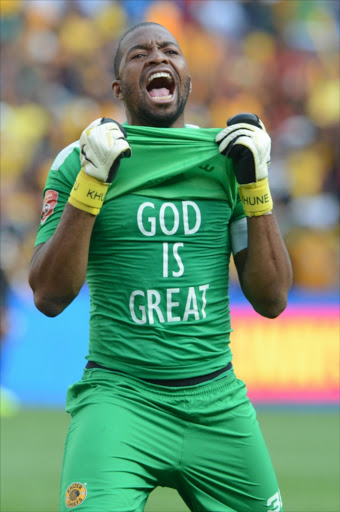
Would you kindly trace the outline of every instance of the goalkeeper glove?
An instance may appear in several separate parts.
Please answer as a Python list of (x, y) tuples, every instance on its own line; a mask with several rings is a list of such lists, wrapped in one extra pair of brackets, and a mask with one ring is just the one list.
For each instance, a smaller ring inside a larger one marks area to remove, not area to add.
[(231, 158), (233, 162), (235, 175), (239, 186), (239, 191), (244, 210), (247, 216), (258, 216), (270, 213), (273, 207), (273, 204), (269, 188), (268, 177), (268, 169), (270, 162), (270, 158), (271, 140), (262, 122), (256, 115), (248, 113), (242, 113), (227, 120), (227, 127), (218, 134), (215, 139), (219, 146), (220, 153)]
[(69, 203), (74, 207), (95, 215), (99, 213), (109, 186), (115, 178), (122, 158), (131, 156), (131, 149), (126, 139), (127, 134), (125, 130), (120, 124), (113, 120), (108, 118), (101, 118), (92, 122), (82, 133), (80, 139), (80, 159), (82, 168), (77, 177), (69, 198)]

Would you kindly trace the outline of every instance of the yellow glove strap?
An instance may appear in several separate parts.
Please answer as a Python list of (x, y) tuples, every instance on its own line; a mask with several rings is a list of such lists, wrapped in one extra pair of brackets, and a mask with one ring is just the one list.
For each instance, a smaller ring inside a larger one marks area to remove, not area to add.
[(73, 206), (81, 210), (96, 215), (99, 213), (104, 201), (105, 196), (110, 184), (104, 183), (93, 177), (86, 174), (82, 168), (77, 177), (69, 197), (68, 202)]
[(255, 183), (248, 184), (244, 185), (239, 185), (239, 192), (245, 214), (249, 217), (256, 216), (260, 216), (269, 213), (273, 208), (273, 203), (269, 187), (268, 178), (266, 178)]

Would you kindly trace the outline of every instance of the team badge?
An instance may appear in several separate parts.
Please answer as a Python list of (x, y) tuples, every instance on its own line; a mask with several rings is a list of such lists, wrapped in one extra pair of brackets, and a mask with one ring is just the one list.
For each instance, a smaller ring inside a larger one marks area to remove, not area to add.
[(65, 497), (65, 501), (66, 505), (68, 508), (72, 508), (76, 507), (82, 503), (85, 499), (87, 495), (87, 491), (85, 486), (81, 483), (77, 482), (74, 482), (67, 488)]
[(43, 224), (51, 214), (52, 214), (57, 203), (58, 197), (58, 192), (53, 190), (47, 190), (45, 194), (42, 211), (41, 214), (41, 219), (40, 224)]

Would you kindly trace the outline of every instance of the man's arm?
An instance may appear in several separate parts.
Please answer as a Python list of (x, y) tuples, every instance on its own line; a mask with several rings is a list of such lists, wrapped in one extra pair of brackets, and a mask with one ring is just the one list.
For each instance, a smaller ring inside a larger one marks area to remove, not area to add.
[(248, 247), (237, 253), (234, 259), (242, 289), (246, 297), (259, 314), (271, 318), (278, 316), (286, 308), (288, 292), (292, 283), (292, 267), (274, 215), (272, 211), (273, 205), (268, 182), (268, 167), (270, 163), (270, 152), (271, 142), (263, 124), (255, 114), (242, 113), (228, 120), (227, 127), (218, 134), (216, 138), (221, 153), (232, 159), (235, 173), (239, 188), (239, 193), (247, 219), (248, 231)]
[(107, 189), (115, 177), (121, 158), (131, 156), (131, 150), (125, 138), (126, 133), (123, 127), (111, 119), (104, 118), (94, 121), (80, 136), (81, 162), (82, 168), (77, 177), (58, 225), (53, 235), (47, 242), (36, 247), (29, 270), (29, 283), (34, 293), (35, 304), (39, 310), (48, 316), (56, 316), (66, 308), (78, 294), (86, 278), (90, 240), (96, 217), (102, 207)]
[(281, 236), (274, 214), (248, 218), (248, 247), (235, 255), (234, 259), (243, 293), (257, 312), (263, 316), (270, 318), (275, 318), (284, 310), (287, 304), (287, 295), (292, 283), (292, 269), (289, 256)]
[(78, 294), (85, 281), (88, 259), (90, 240), (96, 216), (66, 204), (65, 208), (55, 233), (47, 242), (37, 246), (34, 252), (29, 271), (29, 283), (34, 293), (34, 299), (36, 307), (47, 316), (54, 317), (61, 313), (73, 300)]

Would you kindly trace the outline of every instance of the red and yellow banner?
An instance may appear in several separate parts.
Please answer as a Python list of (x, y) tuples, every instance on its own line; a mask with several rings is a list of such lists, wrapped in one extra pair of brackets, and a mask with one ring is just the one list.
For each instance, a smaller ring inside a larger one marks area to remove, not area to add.
[(231, 347), (233, 352), (235, 369), (237, 376), (246, 382), (250, 397), (256, 401), (271, 401), (336, 403), (339, 399), (339, 312), (336, 305), (314, 305), (308, 306), (294, 305), (289, 307), (281, 316), (273, 320), (264, 318), (255, 313), (249, 306), (237, 306), (232, 309), (232, 324), (234, 331), (231, 336)]

